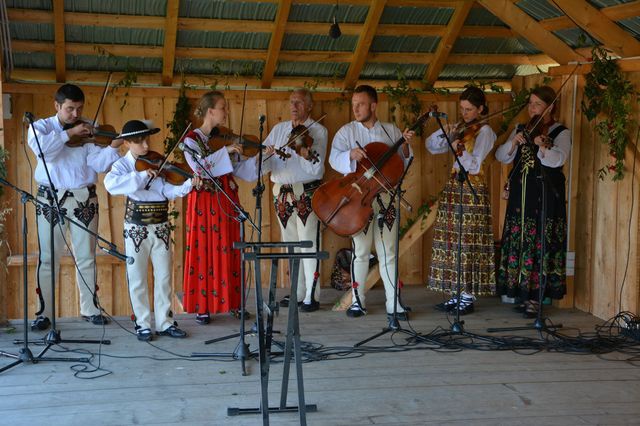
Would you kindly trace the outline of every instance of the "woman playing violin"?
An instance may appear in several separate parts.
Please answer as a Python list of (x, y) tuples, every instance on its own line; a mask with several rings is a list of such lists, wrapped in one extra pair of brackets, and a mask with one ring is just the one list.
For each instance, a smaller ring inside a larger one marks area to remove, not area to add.
[[(271, 180), (273, 184), (273, 198), (283, 241), (296, 241), (309, 240), (314, 242), (313, 247), (299, 250), (311, 252), (318, 250), (320, 242), (320, 223), (311, 206), (311, 199), (316, 188), (320, 185), (324, 172), (324, 162), (326, 154), (328, 135), (326, 128), (310, 118), (313, 105), (311, 93), (306, 89), (296, 89), (290, 94), (289, 105), (291, 120), (282, 122), (275, 125), (264, 142), (266, 146), (278, 148), (279, 152), (264, 161), (264, 170), (271, 173)], [(301, 310), (307, 312), (316, 311), (319, 307), (319, 261), (315, 259), (304, 259), (301, 263), (297, 288), (297, 301), (301, 306)], [(298, 145), (298, 137), (312, 139), (311, 147)], [(287, 296), (280, 304), (287, 307), (289, 302)]]
[[(529, 317), (536, 317), (539, 306), (539, 276), (541, 240), (540, 233), (542, 197), (546, 195), (545, 258), (544, 267), (547, 279), (544, 296), (559, 300), (566, 292), (566, 231), (565, 178), (562, 168), (570, 153), (571, 146), (570, 131), (554, 119), (557, 96), (555, 91), (547, 85), (532, 89), (527, 108), (530, 119), (528, 126), (520, 126), (512, 132), (508, 140), (496, 150), (496, 158), (504, 164), (514, 163), (507, 182), (508, 200), (502, 239), (502, 245), (498, 277), (499, 293), (507, 297), (520, 299), (524, 303), (515, 309)], [(545, 176), (545, 193), (543, 193), (540, 176)]]
[[(454, 312), (457, 307), (461, 316), (473, 312), (476, 295), (495, 294), (494, 247), (491, 211), (488, 188), (482, 165), (491, 150), (496, 139), (496, 135), (488, 124), (482, 122), (480, 117), (488, 113), (485, 94), (479, 88), (469, 87), (460, 96), (460, 113), (463, 119), (459, 124), (447, 127), (452, 145), (460, 162), (468, 172), (469, 179), (479, 198), (476, 200), (469, 186), (465, 182), (462, 188), (463, 192), (461, 250), (461, 295), (459, 304), (457, 298), (457, 281), (459, 222), (458, 210), (460, 201), (460, 183), (457, 179), (458, 163), (454, 162), (450, 179), (446, 183), (439, 202), (432, 246), (432, 256), (428, 286), (432, 289), (450, 294), (450, 299), (435, 306), (437, 309)], [(443, 154), (451, 151), (441, 129), (428, 136), (426, 143), (427, 149), (433, 154)]]
[(125, 124), (119, 138), (125, 139), (129, 152), (115, 163), (104, 179), (105, 188), (111, 195), (127, 195), (124, 223), (125, 248), (127, 256), (132, 257), (135, 261), (127, 266), (127, 281), (133, 313), (133, 319), (138, 340), (147, 341), (152, 340), (151, 327), (151, 311), (149, 303), (147, 279), (149, 259), (153, 263), (154, 283), (154, 311), (156, 334), (176, 338), (186, 337), (186, 333), (177, 327), (172, 317), (172, 293), (171, 278), (172, 274), (171, 241), (171, 226), (168, 215), (168, 201), (188, 194), (194, 186), (198, 187), (200, 178), (188, 179), (180, 185), (171, 185), (161, 176), (156, 179), (146, 188), (150, 177), (156, 177), (158, 170), (137, 170), (136, 163), (149, 154), (150, 135), (157, 133), (159, 128), (149, 128), (143, 121), (131, 120)]
[[(185, 157), (194, 174), (202, 178), (202, 188), (191, 192), (188, 197), (188, 206), (186, 219), (187, 239), (184, 280), (184, 294), (183, 307), (187, 312), (196, 313), (196, 321), (201, 324), (209, 323), (211, 314), (226, 312), (239, 309), (240, 305), (240, 251), (232, 249), (232, 242), (240, 240), (240, 224), (236, 219), (239, 215), (227, 197), (219, 192), (221, 188), (235, 203), (239, 204), (238, 187), (233, 176), (249, 181), (257, 179), (256, 159), (241, 157), (243, 150), (240, 144), (232, 143), (214, 151), (210, 146), (210, 135), (217, 133), (216, 129), (225, 123), (228, 116), (227, 103), (222, 93), (218, 91), (211, 91), (204, 94), (199, 101), (194, 114), (203, 121), (201, 126), (187, 134), (183, 142), (187, 148)], [(193, 157), (192, 152), (197, 152), (199, 158)]]

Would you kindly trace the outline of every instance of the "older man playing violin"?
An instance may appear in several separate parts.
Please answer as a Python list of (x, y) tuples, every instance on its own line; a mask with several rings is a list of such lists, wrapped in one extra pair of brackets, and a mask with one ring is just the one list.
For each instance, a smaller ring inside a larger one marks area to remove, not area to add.
[[(87, 123), (79, 123), (84, 105), (84, 95), (81, 89), (75, 85), (65, 84), (56, 91), (54, 105), (57, 112), (55, 116), (35, 121), (28, 133), (28, 144), (37, 157), (35, 176), (38, 186), (38, 199), (49, 206), (36, 209), (39, 246), (40, 250), (37, 272), (37, 281), (40, 307), (31, 326), (32, 330), (46, 330), (50, 325), (49, 317), (54, 314), (51, 304), (51, 273), (58, 274), (60, 257), (65, 247), (64, 232), (70, 231), (74, 254), (78, 266), (76, 276), (80, 297), (80, 311), (83, 318), (91, 323), (100, 325), (107, 322), (95, 302), (95, 239), (83, 230), (75, 226), (69, 226), (69, 222), (60, 223), (58, 216), (54, 212), (54, 200), (53, 189), (55, 189), (61, 211), (96, 232), (98, 224), (98, 201), (95, 189), (97, 174), (106, 172), (119, 157), (118, 148), (124, 141), (114, 139), (109, 147), (101, 148), (92, 143), (87, 143), (77, 147), (71, 147), (66, 143), (73, 137), (90, 137), (93, 128)], [(52, 242), (50, 236), (50, 226), (55, 226)], [(55, 250), (51, 250), (52, 243)]]
[[(301, 88), (293, 91), (289, 98), (289, 107), (291, 120), (279, 123), (274, 126), (265, 141), (265, 145), (274, 147), (276, 154), (270, 155), (271, 149), (267, 153), (267, 158), (264, 162), (264, 169), (271, 172), (275, 208), (279, 221), (283, 242), (293, 241), (310, 240), (314, 242), (313, 247), (299, 250), (313, 252), (320, 248), (320, 222), (311, 207), (311, 200), (314, 190), (320, 185), (324, 172), (324, 163), (327, 149), (328, 133), (326, 128), (310, 117), (313, 106), (313, 101), (310, 91)], [(319, 261), (315, 259), (304, 259), (298, 280), (297, 293), (297, 301), (302, 312), (312, 312), (319, 309)], [(288, 306), (289, 300), (287, 296), (280, 303), (284, 306)]]

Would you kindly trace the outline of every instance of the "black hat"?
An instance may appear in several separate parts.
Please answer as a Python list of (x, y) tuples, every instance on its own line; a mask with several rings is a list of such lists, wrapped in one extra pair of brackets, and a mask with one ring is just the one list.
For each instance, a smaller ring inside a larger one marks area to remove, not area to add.
[(124, 139), (135, 138), (148, 135), (152, 135), (159, 132), (161, 130), (158, 128), (149, 128), (145, 122), (138, 120), (129, 120), (123, 127), (121, 134), (116, 138), (120, 139)]

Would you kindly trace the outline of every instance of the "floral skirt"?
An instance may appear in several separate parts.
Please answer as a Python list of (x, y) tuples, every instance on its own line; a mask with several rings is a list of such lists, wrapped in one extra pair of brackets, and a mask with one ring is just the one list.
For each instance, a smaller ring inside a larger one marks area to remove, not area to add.
[[(461, 290), (477, 295), (494, 294), (496, 290), (495, 277), (495, 250), (488, 190), (483, 178), (479, 176), (470, 176), (478, 197), (478, 203), (474, 199), (473, 194), (466, 183), (463, 188), (461, 245), (461, 275), (460, 280)], [(445, 186), (439, 203), (434, 231), (430, 272), (428, 287), (433, 290), (452, 292), (457, 291), (458, 269), (458, 239), (459, 229), (458, 210), (460, 194), (459, 183), (453, 176)]]

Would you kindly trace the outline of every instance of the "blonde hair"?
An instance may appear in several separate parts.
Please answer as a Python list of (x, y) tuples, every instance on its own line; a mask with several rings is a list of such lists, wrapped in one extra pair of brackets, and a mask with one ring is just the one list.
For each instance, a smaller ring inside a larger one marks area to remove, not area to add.
[(224, 99), (224, 94), (219, 91), (210, 91), (202, 95), (194, 112), (195, 116), (199, 118), (203, 118), (206, 114), (209, 108), (214, 108), (220, 99)]

